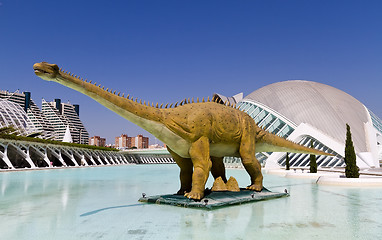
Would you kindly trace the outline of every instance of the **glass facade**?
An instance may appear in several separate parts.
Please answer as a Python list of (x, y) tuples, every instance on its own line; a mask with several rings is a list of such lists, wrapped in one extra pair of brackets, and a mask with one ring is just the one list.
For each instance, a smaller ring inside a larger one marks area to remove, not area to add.
[(249, 114), (254, 120), (258, 126), (264, 128), (268, 131), (281, 137), (286, 138), (294, 131), (295, 127), (287, 124), (287, 123), (279, 118), (268, 109), (259, 106), (252, 102), (246, 101), (244, 100), (237, 105), (239, 109)]
[(373, 126), (382, 134), (382, 120), (378, 117), (372, 112), (368, 109), (368, 111), (371, 117)]
[[(296, 126), (292, 124), (287, 120), (279, 116), (272, 110), (248, 100), (243, 100), (237, 105), (239, 109), (245, 112), (252, 117), (258, 126), (264, 128), (268, 131), (283, 138), (287, 138), (295, 130)], [(308, 147), (310, 146), (310, 141), (314, 141), (314, 148), (333, 154), (334, 156), (317, 156), (317, 165), (320, 167), (344, 167), (344, 162), (342, 156), (341, 156), (318, 141), (307, 136), (298, 143)], [(291, 167), (305, 167), (309, 166), (309, 154), (297, 154), (293, 153), (289, 155)], [(256, 157), (263, 166), (264, 166), (268, 157), (272, 154), (271, 152), (267, 153), (256, 153)], [(227, 157), (223, 161), (231, 166), (239, 165), (241, 161), (241, 158)], [(281, 166), (285, 166), (285, 162), (286, 154), (277, 161)], [(382, 123), (381, 128), (382, 130)]]

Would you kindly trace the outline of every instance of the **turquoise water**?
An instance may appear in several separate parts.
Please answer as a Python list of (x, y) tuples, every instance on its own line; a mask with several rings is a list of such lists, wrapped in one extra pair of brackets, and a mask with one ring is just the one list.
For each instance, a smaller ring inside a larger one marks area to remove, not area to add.
[[(0, 239), (222, 239), (376, 239), (380, 239), (382, 235), (382, 188), (367, 188), (363, 189), (326, 186), (319, 186), (310, 180), (294, 179), (265, 175), (264, 185), (272, 191), (282, 191), (286, 189), (291, 193), (289, 197), (241, 205), (210, 211), (152, 204), (144, 204), (137, 201), (143, 192), (149, 195), (153, 195), (176, 192), (179, 186), (178, 177), (179, 171), (176, 165), (127, 165), (123, 166), (67, 169), (59, 170), (12, 172), (0, 173)], [(234, 176), (242, 187), (249, 184), (249, 178), (244, 170), (228, 169), (227, 176)], [(212, 185), (211, 176), (208, 185)]]

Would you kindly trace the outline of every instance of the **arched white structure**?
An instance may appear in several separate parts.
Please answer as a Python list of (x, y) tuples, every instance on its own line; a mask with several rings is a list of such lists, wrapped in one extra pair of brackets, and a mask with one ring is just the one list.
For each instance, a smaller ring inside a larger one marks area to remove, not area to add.
[[(382, 153), (382, 121), (359, 101), (350, 95), (336, 88), (320, 83), (308, 81), (295, 80), (271, 84), (254, 91), (243, 99), (238, 106), (252, 117), (259, 126), (264, 127), (269, 131), (293, 141), (309, 146), (312, 139), (315, 147), (332, 153), (337, 157), (328, 157), (322, 156), (318, 157), (317, 162), (320, 167), (343, 167), (344, 146), (346, 134), (346, 123), (350, 125), (354, 144), (357, 156), (357, 165), (362, 168), (379, 167)], [(256, 156), (261, 161), (266, 161), (266, 167), (279, 167), (285, 165), (285, 153), (261, 153)], [(304, 167), (309, 165), (309, 156), (301, 154), (291, 154), (291, 166), (298, 167)]]
[(133, 161), (123, 152), (108, 151), (91, 149), (60, 145), (16, 140), (6, 139), (0, 138), (0, 168), (10, 169), (21, 168), (55, 167), (64, 167), (84, 165), (85, 166), (108, 165), (113, 164), (118, 165), (123, 164), (138, 163)]
[(10, 101), (4, 100), (0, 100), (0, 128), (12, 126), (13, 127), (22, 135), (28, 135), (37, 132), (37, 130), (32, 122), (27, 115), (23, 108), (22, 108), (17, 104)]

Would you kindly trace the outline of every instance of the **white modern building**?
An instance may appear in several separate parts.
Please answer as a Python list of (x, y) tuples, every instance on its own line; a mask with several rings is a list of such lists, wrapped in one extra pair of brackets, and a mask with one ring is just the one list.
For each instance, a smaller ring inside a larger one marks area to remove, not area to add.
[[(4, 120), (2, 125), (7, 126), (10, 124), (19, 129), (20, 134), (27, 135), (32, 132), (39, 137), (45, 139), (50, 139), (60, 141), (64, 140), (66, 130), (69, 126), (70, 134), (66, 139), (71, 138), (74, 143), (88, 144), (89, 139), (89, 135), (79, 117), (79, 105), (67, 103), (61, 103), (61, 99), (56, 99), (52, 102), (48, 102), (43, 99), (42, 102), (42, 109), (41, 111), (31, 98), (31, 92), (20, 92), (18, 91), (12, 92), (0, 90), (0, 100), (6, 101), (2, 105), (3, 112), (8, 112), (8, 117), (14, 117), (6, 121)], [(19, 116), (27, 116), (28, 124), (25, 123), (23, 127), (19, 124), (20, 119)], [(20, 109), (24, 111), (23, 113), (19, 111)], [(14, 113), (9, 112), (14, 110)], [(15, 103), (18, 106), (14, 106)]]
[(55, 135), (53, 128), (42, 113), (41, 111), (31, 98), (31, 92), (19, 92), (19, 90), (12, 92), (0, 90), (0, 99), (6, 100), (14, 103), (21, 107), (27, 115), (30, 120), (33, 124), (33, 128), (35, 128), (39, 135), (38, 137), (46, 139), (54, 139)]
[[(314, 147), (333, 154), (335, 157), (325, 156), (317, 156), (317, 163), (319, 167), (344, 167), (344, 153), (346, 134), (346, 124), (350, 125), (354, 145), (357, 157), (357, 165), (361, 168), (379, 168), (382, 161), (382, 121), (359, 101), (350, 95), (336, 88), (320, 83), (308, 81), (295, 80), (270, 84), (253, 92), (238, 102), (238, 107), (249, 114), (259, 126), (275, 134), (306, 146), (310, 146), (310, 142), (313, 141)], [(279, 168), (285, 165), (286, 153), (257, 153), (257, 158), (268, 168)], [(289, 154), (291, 167), (309, 167), (309, 155), (303, 154)], [(238, 160), (229, 158), (224, 161), (232, 163)]]
[(70, 138), (67, 133), (65, 135), (67, 129), (69, 128), (72, 141), (75, 143), (88, 144), (89, 139), (89, 135), (87, 131), (81, 121), (79, 117), (79, 106), (68, 103), (61, 103), (61, 99), (56, 99), (52, 102), (48, 102), (43, 99), (42, 102), (42, 111), (44, 115), (53, 127), (56, 134), (55, 139), (59, 141), (63, 141), (65, 136), (66, 135), (66, 139)]
[(6, 100), (0, 99), (0, 128), (7, 127), (11, 127), (15, 128), (17, 134), (19, 135), (23, 135), (27, 136), (35, 133), (39, 131), (36, 129), (33, 123), (25, 111), (21, 107), (19, 104)]

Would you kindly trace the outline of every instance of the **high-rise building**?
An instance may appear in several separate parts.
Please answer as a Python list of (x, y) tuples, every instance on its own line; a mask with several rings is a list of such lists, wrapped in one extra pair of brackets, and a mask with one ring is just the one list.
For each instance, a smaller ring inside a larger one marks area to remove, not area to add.
[(41, 137), (45, 139), (54, 139), (55, 137), (55, 133), (53, 127), (47, 119), (43, 114), (42, 112), (35, 103), (31, 100), (31, 101), (27, 110), (27, 114), (35, 126), (41, 133)]
[(133, 147), (137, 147), (139, 149), (148, 148), (149, 144), (149, 138), (147, 137), (142, 136), (144, 135), (137, 135), (137, 137), (131, 137), (131, 146)]
[(128, 148), (132, 148), (134, 147), (139, 149), (148, 148), (149, 144), (149, 138), (142, 135), (137, 135), (137, 137), (129, 137), (125, 134), (123, 134), (120, 136), (115, 138), (115, 147), (121, 149)]
[[(24, 93), (20, 93), (19, 90), (14, 91), (16, 92), (12, 92), (1, 90), (0, 91), (0, 99), (4, 99), (18, 104), (21, 108), (25, 109), (25, 102), (26, 100), (25, 95)], [(29, 100), (30, 98), (30, 92), (29, 94)], [(26, 113), (26, 110), (25, 111)]]
[(91, 145), (105, 147), (106, 143), (106, 139), (104, 138), (99, 137), (101, 136), (94, 136), (90, 138), (89, 141), (89, 145)]
[(55, 139), (59, 141), (62, 141), (65, 135), (66, 130), (69, 125), (70, 132), (71, 136), (74, 143), (88, 144), (89, 139), (89, 135), (87, 131), (81, 121), (79, 117), (79, 106), (68, 103), (61, 103), (61, 99), (56, 99), (50, 103), (44, 100), (42, 102), (42, 112), (53, 127), (56, 134)]
[(133, 147), (131, 145), (131, 138), (129, 137), (125, 134), (121, 134), (121, 136), (117, 137), (115, 137), (115, 148), (123, 149), (125, 148), (129, 148)]

